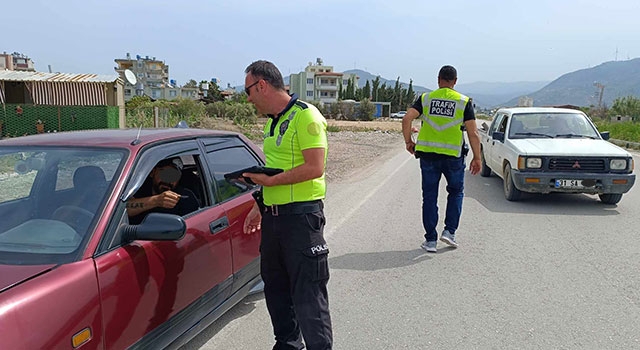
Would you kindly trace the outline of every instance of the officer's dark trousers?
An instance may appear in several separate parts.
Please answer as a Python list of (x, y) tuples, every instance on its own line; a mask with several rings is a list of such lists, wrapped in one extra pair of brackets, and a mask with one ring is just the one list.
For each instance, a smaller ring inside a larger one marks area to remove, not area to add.
[(329, 277), (329, 270), (327, 261), (328, 251), (323, 235), (325, 220), (322, 210), (312, 213), (274, 216), (270, 211), (263, 213), (262, 224), (261, 259), (261, 273), (264, 284), (264, 292), (275, 335), (276, 343), (273, 349), (303, 349), (302, 336), (308, 350), (326, 350), (332, 348), (332, 330), (328, 302), (327, 284)]

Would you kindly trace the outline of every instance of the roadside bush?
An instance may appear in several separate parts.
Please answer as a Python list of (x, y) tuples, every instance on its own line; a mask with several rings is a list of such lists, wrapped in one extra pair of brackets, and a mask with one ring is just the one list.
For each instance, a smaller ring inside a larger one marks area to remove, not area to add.
[(195, 121), (200, 119), (206, 116), (205, 106), (202, 102), (184, 98), (179, 98), (175, 100), (170, 102), (169, 105), (170, 114), (187, 119)]
[(254, 124), (257, 122), (257, 114), (255, 109), (252, 104), (244, 102), (220, 101), (207, 105), (206, 108), (207, 116), (215, 118), (219, 118), (227, 120), (231, 120), (236, 124), (242, 126), (246, 126)]
[(360, 103), (356, 108), (356, 116), (357, 120), (370, 121), (374, 119), (374, 115), (376, 107), (373, 103), (371, 103), (369, 99), (363, 99)]
[(640, 142), (640, 123), (630, 122), (632, 121), (627, 122), (613, 123), (602, 120), (594, 121), (600, 132), (609, 131), (611, 139), (616, 139), (628, 141), (633, 142)]
[[(137, 128), (141, 126), (144, 128), (161, 127), (173, 127), (179, 122), (183, 120), (187, 122), (189, 126), (196, 127), (206, 115), (204, 104), (198, 101), (188, 99), (180, 98), (173, 101), (162, 100), (152, 101), (146, 96), (134, 96), (126, 105), (126, 127), (133, 128)], [(154, 121), (157, 107), (158, 121), (157, 126)]]
[(338, 119), (340, 112), (341, 101), (336, 102), (338, 103), (326, 103), (322, 105), (322, 108), (318, 108), (326, 119)]
[(229, 119), (227, 116), (227, 110), (226, 103), (221, 101), (216, 102), (212, 103), (206, 105), (205, 108), (206, 112), (209, 117), (214, 118)]

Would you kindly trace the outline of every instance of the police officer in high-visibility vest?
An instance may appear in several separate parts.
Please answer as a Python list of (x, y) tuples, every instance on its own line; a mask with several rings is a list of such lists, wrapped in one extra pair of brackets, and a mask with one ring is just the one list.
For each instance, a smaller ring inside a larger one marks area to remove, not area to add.
[(329, 271), (327, 258), (329, 250), (323, 235), (325, 220), (322, 201), (326, 192), (324, 175), (327, 151), (326, 120), (315, 106), (299, 100), (296, 95), (288, 95), (280, 72), (273, 63), (266, 61), (255, 61), (246, 68), (245, 89), (248, 100), (254, 104), (258, 112), (269, 117), (264, 129), (264, 141), (263, 146), (267, 167), (283, 169), (284, 172), (271, 176), (248, 173), (243, 174), (262, 187), (262, 203), (255, 205), (244, 224), (245, 234), (262, 229), (261, 252), (261, 273), (264, 284), (264, 294), (274, 330), (276, 343), (273, 349), (304, 349), (303, 341), (308, 350), (324, 350), (332, 348), (332, 329), (328, 301), (327, 283), (329, 278)]
[[(457, 70), (453, 67), (448, 65), (441, 68), (438, 75), (438, 89), (421, 95), (407, 112), (401, 123), (407, 151), (416, 156), (420, 161), (422, 184), (422, 216), (425, 240), (420, 247), (431, 253), (437, 252), (438, 234), (436, 228), (438, 221), (438, 209), (437, 205), (439, 182), (443, 174), (447, 182), (446, 190), (448, 192), (444, 227), (439, 240), (454, 248), (458, 246), (455, 236), (459, 223), (462, 209), (464, 181), (465, 157), (468, 151), (462, 132), (466, 129), (473, 156), (470, 166), (470, 172), (474, 175), (480, 171), (481, 164), (480, 141), (471, 100), (453, 89), (457, 81)], [(421, 126), (416, 141), (412, 137), (412, 120), (421, 117)]]

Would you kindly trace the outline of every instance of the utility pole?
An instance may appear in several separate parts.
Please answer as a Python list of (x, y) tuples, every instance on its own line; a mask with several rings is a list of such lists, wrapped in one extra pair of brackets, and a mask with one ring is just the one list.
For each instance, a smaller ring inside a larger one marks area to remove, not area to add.
[(603, 95), (604, 91), (605, 85), (602, 84), (598, 82), (594, 82), (594, 86), (598, 88), (599, 89), (598, 93), (599, 97), (598, 106), (599, 110), (602, 106)]

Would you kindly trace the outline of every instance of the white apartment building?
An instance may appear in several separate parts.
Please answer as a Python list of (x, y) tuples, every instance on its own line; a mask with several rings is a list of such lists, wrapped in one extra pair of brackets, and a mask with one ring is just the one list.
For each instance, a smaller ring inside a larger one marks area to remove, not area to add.
[(358, 77), (354, 74), (346, 74), (333, 71), (333, 66), (328, 66), (324, 65), (321, 58), (317, 58), (315, 65), (310, 61), (304, 72), (295, 74), (291, 74), (289, 83), (290, 87), (290, 93), (297, 93), (301, 100), (312, 101), (319, 101), (322, 103), (334, 103), (338, 101), (338, 90), (342, 84), (342, 89), (346, 89), (349, 79), (354, 79), (356, 86)]
[[(199, 99), (199, 88), (182, 88), (178, 86), (175, 81), (169, 79), (169, 66), (162, 61), (158, 60), (154, 57), (136, 55), (133, 60), (128, 52), (125, 59), (114, 59), (118, 66), (114, 68), (125, 83), (124, 92), (125, 101), (129, 101), (134, 96), (141, 96), (145, 95), (153, 99), (160, 99), (173, 100), (179, 97), (194, 99)], [(136, 79), (135, 85), (131, 83), (124, 73), (127, 70), (132, 71)]]
[(0, 71), (4, 70), (15, 71), (26, 71), (35, 72), (34, 62), (28, 57), (24, 55), (17, 52), (14, 52), (10, 54), (3, 52), (0, 56)]

